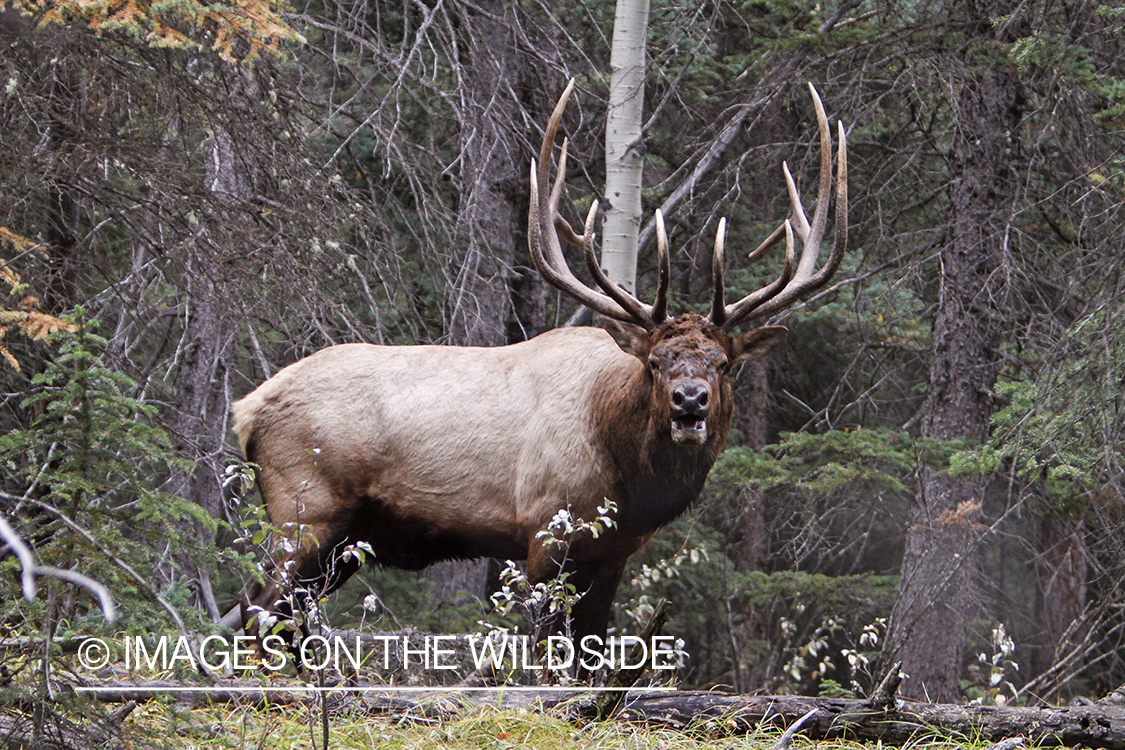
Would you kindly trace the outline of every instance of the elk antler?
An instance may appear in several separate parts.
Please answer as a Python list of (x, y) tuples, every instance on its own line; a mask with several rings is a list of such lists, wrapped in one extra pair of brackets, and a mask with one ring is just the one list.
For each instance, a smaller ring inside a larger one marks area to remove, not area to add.
[[(593, 226), (599, 203), (594, 201), (588, 214), (582, 235), (577, 235), (558, 209), (564, 185), (568, 142), (564, 139), (559, 159), (558, 173), (551, 191), (547, 192), (551, 154), (557, 129), (574, 85), (572, 78), (556, 105), (546, 128), (538, 161), (532, 160), (529, 220), (529, 247), (533, 261), (543, 278), (554, 287), (600, 314), (620, 321), (635, 323), (651, 331), (667, 316), (670, 265), (662, 217), (657, 213), (659, 278), (654, 305), (646, 305), (608, 278), (595, 258)], [(570, 271), (562, 252), (560, 235), (570, 243), (582, 246), (588, 267), (604, 294), (585, 285)]]
[[(820, 134), (821, 166), (816, 210), (811, 225), (807, 219), (793, 179), (786, 164), (783, 168), (791, 201), (792, 217), (767, 238), (749, 257), (755, 258), (779, 240), (784, 232), (786, 239), (786, 264), (781, 277), (771, 284), (748, 295), (734, 304), (725, 306), (723, 288), (723, 253), (725, 221), (721, 222), (713, 256), (713, 303), (710, 320), (727, 331), (747, 319), (762, 317), (777, 312), (801, 297), (825, 285), (839, 267), (846, 249), (848, 200), (847, 194), (846, 137), (842, 121), (838, 126), (840, 143), (838, 152), (835, 233), (833, 248), (824, 266), (816, 272), (816, 263), (827, 221), (832, 186), (831, 141), (830, 129), (823, 105), (811, 82), (809, 87), (816, 110)], [(800, 237), (802, 244), (801, 258), (794, 271), (793, 232)]]
[[(536, 267), (548, 283), (602, 315), (653, 330), (667, 315), (670, 268), (667, 237), (661, 212), (656, 211), (659, 275), (654, 305), (645, 304), (608, 278), (595, 258), (593, 226), (599, 203), (593, 201), (581, 236), (577, 234), (558, 210), (564, 184), (568, 141), (564, 137), (556, 178), (548, 194), (550, 160), (556, 132), (574, 85), (572, 78), (554, 109), (544, 135), (538, 162), (532, 160), (529, 220), (529, 248)], [(847, 245), (847, 193), (846, 138), (843, 123), (839, 123), (840, 146), (838, 151), (835, 238), (828, 260), (817, 272), (816, 264), (827, 221), (832, 186), (831, 139), (829, 124), (820, 98), (810, 82), (820, 132), (821, 168), (816, 210), (810, 225), (787, 165), (783, 164), (793, 215), (748, 256), (755, 259), (784, 236), (786, 241), (786, 260), (780, 278), (731, 305), (725, 305), (723, 261), (727, 220), (720, 220), (712, 261), (713, 297), (710, 321), (728, 331), (746, 320), (770, 315), (827, 283), (841, 263)], [(582, 247), (589, 270), (604, 294), (584, 284), (571, 273), (561, 249), (561, 239)], [(798, 263), (794, 248), (794, 233), (802, 239), (802, 253)]]

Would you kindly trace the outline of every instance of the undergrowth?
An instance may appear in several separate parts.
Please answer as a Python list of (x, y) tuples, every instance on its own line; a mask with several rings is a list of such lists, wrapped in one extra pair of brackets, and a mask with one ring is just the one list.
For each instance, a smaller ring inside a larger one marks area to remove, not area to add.
[[(780, 728), (760, 728), (749, 735), (732, 735), (723, 731), (722, 721), (692, 730), (657, 728), (616, 720), (579, 726), (566, 720), (559, 710), (502, 710), (489, 706), (461, 708), (453, 718), (438, 720), (374, 715), (358, 707), (337, 709), (331, 716), (330, 748), (396, 750), (557, 750), (577, 748), (584, 750), (627, 750), (631, 749), (678, 750), (772, 750), (781, 734)], [(154, 737), (163, 737), (167, 746), (192, 750), (283, 748), (322, 750), (316, 708), (283, 707), (267, 708), (218, 706), (184, 711), (155, 703), (137, 708), (126, 722), (126, 740), (149, 746)], [(977, 750), (989, 744), (982, 741), (954, 741), (923, 735), (909, 745), (910, 750)], [(862, 743), (840, 740), (810, 741), (798, 736), (792, 747), (814, 747), (818, 750), (882, 750), (882, 743)]]

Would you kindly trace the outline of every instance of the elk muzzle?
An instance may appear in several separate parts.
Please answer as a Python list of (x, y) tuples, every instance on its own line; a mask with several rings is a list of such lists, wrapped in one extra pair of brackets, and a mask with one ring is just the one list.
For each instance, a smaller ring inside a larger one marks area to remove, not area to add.
[(678, 444), (703, 444), (707, 438), (707, 428), (706, 419), (709, 413), (710, 395), (710, 388), (707, 383), (700, 381), (688, 381), (676, 385), (672, 392), (672, 439)]

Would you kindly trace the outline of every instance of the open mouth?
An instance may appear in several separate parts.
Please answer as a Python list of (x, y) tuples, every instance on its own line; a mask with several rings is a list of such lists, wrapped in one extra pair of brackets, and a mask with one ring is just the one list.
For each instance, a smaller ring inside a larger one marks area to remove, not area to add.
[(707, 435), (706, 420), (700, 416), (689, 414), (677, 416), (672, 419), (672, 438), (675, 443), (699, 444), (705, 442)]

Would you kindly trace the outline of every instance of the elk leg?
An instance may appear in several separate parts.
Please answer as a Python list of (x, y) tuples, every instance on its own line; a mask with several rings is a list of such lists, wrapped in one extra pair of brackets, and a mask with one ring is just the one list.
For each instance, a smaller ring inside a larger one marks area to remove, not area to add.
[[(297, 603), (300, 609), (307, 612), (311, 602), (336, 590), (359, 569), (361, 563), (353, 556), (342, 556), (343, 551), (354, 542), (346, 533), (336, 533), (325, 544), (322, 540), (315, 549), (304, 548), (293, 556), (295, 573), (291, 581), (283, 580), (278, 570), (289, 566), (289, 560), (267, 566), (265, 585), (255, 582), (248, 587), (243, 607), (243, 625), (245, 630), (254, 616), (250, 608), (257, 608), (286, 619), (293, 617), (293, 604)], [(306, 625), (301, 624), (302, 636), (308, 636)], [(256, 627), (251, 633), (258, 635)]]
[[(527, 565), (527, 577), (533, 585), (549, 581), (560, 575), (563, 571), (562, 565), (551, 553), (547, 548), (539, 544), (532, 544), (528, 552)], [(553, 615), (549, 615), (534, 624), (536, 644), (542, 643), (548, 635), (565, 633), (567, 629), (566, 612), (559, 612)]]
[(572, 578), (578, 592), (586, 592), (571, 609), (572, 625), (576, 640), (588, 635), (596, 636), (604, 643), (613, 602), (625, 565), (626, 559), (606, 561), (596, 565), (579, 566)]
[[(576, 648), (586, 636), (596, 636), (597, 642), (589, 644), (592, 650), (604, 647), (613, 600), (626, 563), (626, 559), (618, 559), (593, 563), (577, 563), (571, 560), (561, 565), (543, 547), (534, 547), (529, 551), (528, 564), (528, 575), (533, 584), (543, 582), (558, 575), (561, 568), (571, 573), (569, 581), (581, 596), (571, 609), (569, 628)], [(564, 634), (568, 631), (565, 613), (560, 613), (538, 624), (536, 630), (536, 641), (540, 642), (549, 634)], [(589, 672), (577, 659), (574, 664), (574, 674), (579, 679), (589, 678)]]
[(334, 544), (321, 544), (315, 555), (306, 560), (303, 565), (298, 566), (293, 580), (294, 598), (301, 597), (297, 602), (306, 614), (316, 601), (334, 592), (359, 569), (361, 563), (352, 555), (343, 555), (345, 549), (354, 544), (354, 540), (344, 537)]
[[(575, 646), (587, 647), (592, 651), (605, 652), (607, 631), (614, 597), (626, 563), (625, 558), (577, 567), (572, 579), (578, 592), (585, 592), (572, 608), (571, 614)], [(590, 678), (591, 672), (586, 665), (592, 663), (597, 665), (597, 659), (592, 657), (592, 662), (582, 659), (576, 659), (574, 673), (576, 679), (585, 681)], [(597, 640), (583, 645), (583, 639), (592, 636)]]
[[(590, 634), (604, 640), (614, 597), (626, 563), (625, 558), (595, 563), (576, 563), (570, 560), (561, 565), (541, 548), (534, 548), (529, 552), (528, 565), (528, 577), (534, 585), (555, 578), (563, 570), (571, 573), (569, 580), (581, 597), (572, 608), (570, 625), (576, 641)], [(548, 634), (563, 633), (566, 629), (566, 622), (558, 617), (538, 629)]]

